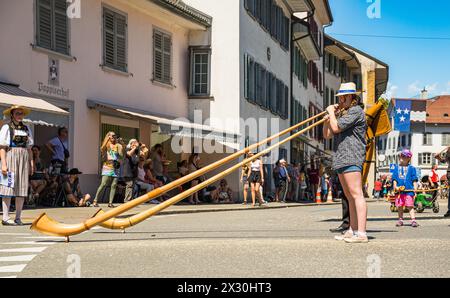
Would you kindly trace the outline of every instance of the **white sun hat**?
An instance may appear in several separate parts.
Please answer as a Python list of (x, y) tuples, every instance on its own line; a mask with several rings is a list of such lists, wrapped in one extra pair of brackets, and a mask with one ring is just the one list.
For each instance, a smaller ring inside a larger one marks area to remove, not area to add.
[(335, 96), (337, 97), (346, 95), (351, 94), (361, 95), (361, 92), (358, 92), (356, 88), (356, 84), (351, 82), (352, 83), (342, 83), (339, 90), (336, 94)]

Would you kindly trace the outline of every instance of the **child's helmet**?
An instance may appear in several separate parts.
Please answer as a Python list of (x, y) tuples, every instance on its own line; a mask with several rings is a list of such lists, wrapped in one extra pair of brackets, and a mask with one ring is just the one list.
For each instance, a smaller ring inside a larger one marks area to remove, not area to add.
[(400, 154), (401, 156), (409, 158), (412, 158), (413, 155), (411, 151), (407, 149), (404, 149)]

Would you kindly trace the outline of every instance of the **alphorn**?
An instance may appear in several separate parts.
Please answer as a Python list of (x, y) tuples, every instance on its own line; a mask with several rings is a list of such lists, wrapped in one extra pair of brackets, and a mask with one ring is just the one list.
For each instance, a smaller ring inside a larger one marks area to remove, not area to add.
[[(134, 226), (151, 217), (157, 214), (163, 210), (177, 203), (195, 193), (215, 182), (227, 176), (240, 168), (244, 165), (257, 159), (283, 144), (292, 140), (309, 130), (319, 125), (323, 124), (326, 120), (321, 120), (312, 125), (273, 145), (253, 156), (212, 177), (196, 186), (189, 189), (154, 207), (130, 217), (122, 219), (114, 218), (100, 224), (102, 226), (111, 229), (119, 229), (123, 230), (132, 226)], [(100, 210), (96, 216), (100, 216), (104, 213)]]
[(81, 223), (77, 224), (66, 224), (58, 222), (49, 217), (46, 213), (42, 214), (32, 222), (31, 229), (47, 235), (56, 236), (64, 236), (68, 242), (68, 237), (82, 233), (101, 223), (113, 218), (144, 203), (180, 186), (221, 166), (231, 161), (236, 159), (252, 150), (261, 146), (277, 138), (295, 130), (308, 123), (326, 115), (326, 111), (303, 121), (258, 143), (252, 145), (201, 169), (159, 188), (156, 189), (134, 200), (108, 211), (88, 219)]
[[(156, 211), (152, 208), (132, 216), (125, 218), (112, 218), (100, 224), (102, 227), (115, 230), (124, 230), (139, 223), (148, 218), (154, 215), (164, 209), (166, 208)], [(384, 106), (385, 102), (381, 99), (377, 104), (370, 108), (366, 113), (368, 121), (367, 121), (369, 126), (367, 135), (369, 140), (373, 138), (373, 130), (377, 131), (375, 130), (378, 128), (373, 126), (373, 122), (379, 123), (378, 117), (380, 112), (383, 111)], [(362, 174), (364, 182), (367, 181), (367, 177), (369, 172), (370, 167), (370, 163), (365, 162), (364, 169)], [(373, 154), (374, 147), (369, 145), (366, 154), (367, 158), (371, 157)], [(387, 125), (387, 123), (383, 123), (381, 126), (384, 131), (378, 134), (383, 134), (390, 129), (390, 125)], [(104, 214), (103, 210), (99, 210), (94, 216), (98, 216)]]

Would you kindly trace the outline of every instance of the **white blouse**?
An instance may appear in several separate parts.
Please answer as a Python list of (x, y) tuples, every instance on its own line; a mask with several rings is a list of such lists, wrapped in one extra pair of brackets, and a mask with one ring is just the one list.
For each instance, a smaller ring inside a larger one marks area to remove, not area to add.
[[(9, 147), (10, 145), (10, 129), (9, 124), (4, 124), (1, 129), (0, 132), (0, 146), (3, 147)], [(34, 143), (31, 130), (30, 127), (26, 126), (28, 129), (28, 141), (27, 143), (28, 147), (33, 147)], [(19, 135), (23, 135), (25, 132), (21, 130), (19, 130), (15, 129), (13, 136)]]
[(251, 170), (254, 171), (260, 171), (261, 167), (261, 160), (259, 159), (256, 160), (251, 163)]

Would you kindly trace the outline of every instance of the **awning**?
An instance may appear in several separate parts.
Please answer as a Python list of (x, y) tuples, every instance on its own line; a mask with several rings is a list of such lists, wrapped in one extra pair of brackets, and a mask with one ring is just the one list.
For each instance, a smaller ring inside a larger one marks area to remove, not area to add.
[(37, 98), (23, 90), (17, 87), (18, 85), (0, 82), (0, 105), (7, 107), (9, 107), (12, 105), (21, 105), (29, 108), (33, 111), (38, 111), (56, 114), (64, 115), (68, 115), (68, 112), (53, 105), (44, 100)]
[(239, 147), (238, 140), (239, 136), (230, 132), (215, 129), (212, 127), (205, 125), (193, 123), (178, 119), (174, 119), (168, 116), (158, 115), (130, 108), (121, 107), (95, 100), (91, 100), (87, 99), (87, 104), (89, 108), (98, 110), (111, 115), (120, 116), (131, 119), (136, 118), (150, 122), (159, 126), (159, 132), (162, 134), (190, 138), (198, 138), (210, 140), (214, 140), (230, 147), (230, 144), (234, 144), (232, 148)]
[(292, 12), (292, 13), (305, 12), (309, 12), (313, 10), (314, 6), (311, 2), (310, 0), (288, 0), (286, 1), (290, 8)]
[(0, 82), (0, 115), (2, 115), (3, 111), (13, 105), (21, 105), (29, 108), (33, 111), (23, 121), (28, 124), (39, 125), (53, 127), (68, 127), (69, 123), (68, 112), (42, 99), (35, 97), (29, 93), (19, 88), (19, 85), (8, 83)]
[(339, 59), (344, 60), (349, 68), (360, 68), (361, 65), (354, 52), (350, 51), (347, 49), (335, 39), (325, 34), (324, 39), (324, 44), (326, 51), (338, 57)]
[(293, 26), (293, 37), (294, 41), (298, 46), (304, 53), (306, 57), (305, 58), (309, 61), (315, 61), (320, 59), (321, 53), (319, 47), (313, 37), (310, 27), (308, 23), (298, 19)]

